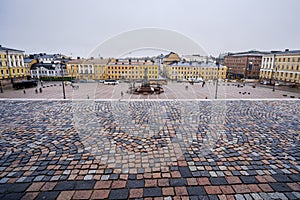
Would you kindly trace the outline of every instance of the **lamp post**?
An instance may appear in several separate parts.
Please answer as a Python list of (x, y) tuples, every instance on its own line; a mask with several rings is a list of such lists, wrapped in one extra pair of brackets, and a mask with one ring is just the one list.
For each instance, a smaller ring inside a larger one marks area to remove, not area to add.
[(215, 99), (217, 99), (218, 93), (218, 86), (219, 72), (220, 65), (219, 61), (220, 63), (220, 58), (218, 58), (220, 57), (216, 58), (217, 72), (216, 88), (215, 95)]
[[(277, 84), (275, 83), (275, 74), (277, 73), (277, 67), (275, 66), (275, 71), (272, 69), (273, 81), (274, 81), (273, 89), (272, 90), (273, 92), (275, 92), (275, 84)], [(274, 73), (275, 72), (275, 73)]]
[(62, 80), (63, 94), (63, 99), (66, 99), (65, 91), (64, 80), (63, 66), (65, 66), (65, 64), (63, 60), (60, 65), (61, 69)]
[(2, 83), (0, 79), (0, 93), (3, 93)]

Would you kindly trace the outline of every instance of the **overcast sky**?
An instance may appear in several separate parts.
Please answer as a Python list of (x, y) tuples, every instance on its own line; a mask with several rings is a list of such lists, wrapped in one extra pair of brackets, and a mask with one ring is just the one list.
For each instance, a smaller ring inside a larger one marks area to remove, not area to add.
[(76, 56), (88, 56), (90, 52), (107, 39), (126, 31), (148, 27), (153, 27), (175, 31), (193, 39), (206, 50), (208, 54), (215, 55), (225, 52), (231, 52), (255, 49), (260, 50), (282, 50), (286, 48), (293, 49), (300, 49), (300, 27), (299, 23), (300, 15), (300, 0), (294, 0), (169, 0), (125, 0), (48, 0), (0, 0), (0, 42), (2, 46), (25, 50), (28, 53), (37, 53), (41, 52), (54, 53), (61, 53)]

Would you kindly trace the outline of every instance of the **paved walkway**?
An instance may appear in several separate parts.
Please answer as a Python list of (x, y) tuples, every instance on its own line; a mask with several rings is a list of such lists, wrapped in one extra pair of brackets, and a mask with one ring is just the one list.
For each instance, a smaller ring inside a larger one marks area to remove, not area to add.
[[(69, 99), (143, 99), (215, 99), (216, 86), (212, 83), (206, 83), (204, 87), (199, 83), (192, 85), (185, 83), (169, 82), (168, 85), (163, 85), (165, 92), (158, 95), (134, 95), (127, 93), (129, 87), (128, 83), (122, 83), (116, 86), (93, 83), (78, 83), (79, 89), (74, 89), (70, 86), (65, 87), (66, 98)], [(218, 89), (218, 98), (221, 99), (278, 99), (286, 98), (290, 99), (292, 97), (299, 99), (300, 97), (300, 89), (295, 89), (291, 91), (283, 91), (277, 88), (274, 93), (271, 88), (258, 85), (255, 89), (251, 86), (254, 84), (249, 84), (238, 88), (238, 83), (220, 83)], [(40, 99), (63, 99), (63, 90), (60, 82), (45, 82), (41, 92), (36, 93), (35, 88), (25, 89), (25, 95), (23, 90), (4, 90), (4, 93), (0, 93), (0, 98), (17, 98)], [(123, 92), (123, 97), (121, 96), (121, 92)]]
[(300, 114), (300, 100), (242, 101), (235, 100), (201, 101), (197, 100), (115, 101), (105, 100), (97, 101), (91, 100), (42, 101), (38, 100), (0, 100), (0, 199), (134, 199), (144, 198), (149, 199), (300, 199), (300, 150), (299, 146)]

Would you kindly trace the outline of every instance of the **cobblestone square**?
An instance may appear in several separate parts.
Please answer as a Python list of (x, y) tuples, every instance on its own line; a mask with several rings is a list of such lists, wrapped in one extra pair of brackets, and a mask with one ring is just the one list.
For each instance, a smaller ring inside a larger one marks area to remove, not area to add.
[[(140, 95), (130, 94), (129, 92), (130, 83), (126, 83), (122, 82), (117, 85), (105, 85), (102, 83), (75, 83), (74, 86), (79, 86), (74, 88), (70, 85), (65, 86), (66, 99), (74, 100), (77, 99), (97, 99), (95, 100), (104, 99), (125, 100), (154, 99), (158, 100), (165, 99), (214, 99), (216, 91), (216, 83), (208, 81), (203, 88), (201, 83), (196, 83), (192, 85), (188, 83), (180, 83), (169, 81), (167, 85), (162, 85), (165, 93), (159, 94), (151, 94), (147, 95), (141, 94)], [(219, 82), (218, 87), (218, 99), (289, 99), (293, 98), (298, 99), (300, 98), (300, 88), (287, 88), (283, 86), (276, 86), (274, 92), (272, 86), (266, 86), (256, 83), (248, 83), (244, 85), (241, 83), (223, 82)], [(36, 94), (36, 88), (30, 88), (23, 90), (4, 89), (3, 93), (0, 93), (0, 98), (37, 99), (63, 99), (63, 91), (61, 82), (44, 82), (42, 89), (42, 93), (38, 92)], [(136, 87), (141, 83), (135, 83)], [(39, 92), (40, 85), (37, 88)]]
[(176, 199), (180, 197), (218, 199), (230, 198), (243, 199), (299, 199), (300, 195), (299, 135), (300, 125), (300, 100), (177, 100), (150, 100), (76, 100), (1, 100), (0, 137), (0, 199), (33, 199), (37, 198), (80, 199), (103, 199), (152, 198), (163, 197), (167, 199)]

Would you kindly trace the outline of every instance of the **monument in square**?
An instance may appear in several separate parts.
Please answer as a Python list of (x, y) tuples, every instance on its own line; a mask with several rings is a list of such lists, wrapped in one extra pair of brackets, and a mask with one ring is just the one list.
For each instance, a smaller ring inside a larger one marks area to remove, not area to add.
[(148, 77), (148, 68), (145, 68), (144, 75), (144, 77), (140, 86), (136, 87), (133, 85), (129, 88), (130, 93), (135, 94), (146, 94), (144, 95), (153, 94), (159, 94), (164, 92), (164, 90), (160, 84), (157, 84), (155, 87), (151, 85), (149, 80)]

